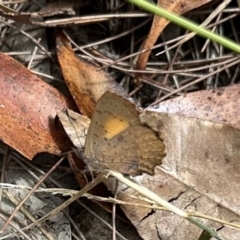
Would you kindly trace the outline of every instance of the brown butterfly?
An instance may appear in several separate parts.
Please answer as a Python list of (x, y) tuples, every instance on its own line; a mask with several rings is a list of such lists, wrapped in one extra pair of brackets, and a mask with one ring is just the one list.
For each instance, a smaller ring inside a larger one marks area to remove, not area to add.
[(126, 99), (114, 93), (107, 91), (102, 96), (97, 103), (88, 131), (86, 139), (84, 152), (86, 157), (85, 162), (92, 170), (101, 171), (104, 169), (109, 169), (134, 176), (139, 175), (145, 172), (150, 174), (154, 174), (154, 167), (161, 164), (164, 154), (165, 146), (163, 142), (154, 131), (141, 123), (139, 117), (139, 113), (134, 104), (130, 102)]

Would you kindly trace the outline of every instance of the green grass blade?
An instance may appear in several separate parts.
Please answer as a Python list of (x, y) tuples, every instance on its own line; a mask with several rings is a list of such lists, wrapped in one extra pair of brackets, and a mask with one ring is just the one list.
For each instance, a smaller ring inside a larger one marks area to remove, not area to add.
[(233, 41), (227, 38), (214, 33), (204, 28), (199, 26), (195, 23), (183, 17), (177, 15), (168, 11), (167, 10), (148, 2), (149, 1), (141, 0), (126, 0), (129, 2), (140, 7), (141, 8), (152, 13), (165, 18), (178, 25), (191, 31), (195, 32), (200, 35), (222, 45), (227, 48), (237, 53), (240, 53), (240, 45)]

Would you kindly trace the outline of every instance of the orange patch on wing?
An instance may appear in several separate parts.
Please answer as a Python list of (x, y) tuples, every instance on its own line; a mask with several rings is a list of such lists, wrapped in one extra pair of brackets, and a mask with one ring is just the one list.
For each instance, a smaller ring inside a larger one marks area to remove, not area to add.
[(106, 122), (104, 123), (104, 127), (107, 132), (106, 132), (104, 137), (108, 139), (110, 139), (117, 135), (121, 132), (126, 129), (130, 126), (128, 121), (126, 119), (112, 118), (108, 118)]

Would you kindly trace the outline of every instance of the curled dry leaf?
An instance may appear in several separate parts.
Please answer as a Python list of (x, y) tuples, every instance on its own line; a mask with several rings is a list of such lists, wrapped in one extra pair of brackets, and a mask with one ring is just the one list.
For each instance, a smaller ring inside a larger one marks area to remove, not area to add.
[(76, 109), (73, 102), (65, 98), (55, 89), (44, 82), (19, 63), (8, 56), (0, 52), (0, 88), (1, 92), (0, 97), (0, 138), (7, 144), (22, 154), (29, 159), (32, 159), (37, 153), (44, 152), (49, 152), (54, 154), (58, 154), (62, 151), (68, 150), (70, 146), (70, 142), (63, 132), (59, 131), (54, 124), (54, 119), (57, 111), (64, 108), (69, 108)]
[(72, 142), (75, 147), (81, 149), (85, 146), (85, 140), (89, 125), (90, 125), (90, 119), (87, 117), (79, 114), (69, 109), (64, 110), (66, 111), (59, 111), (57, 115), (66, 133)]
[(91, 118), (97, 102), (100, 97), (108, 90), (115, 92), (126, 97), (126, 93), (124, 91), (111, 77), (98, 67), (84, 61), (77, 57), (72, 49), (70, 44), (68, 40), (65, 35), (59, 34), (56, 41), (57, 43), (57, 48), (58, 60), (60, 64), (62, 71), (64, 77), (70, 91), (76, 103), (82, 114)]
[[(165, 0), (158, 0), (158, 5), (166, 9), (179, 15), (181, 15), (187, 12), (203, 5), (211, 1), (212, 0), (201, 0), (197, 1), (185, 0), (177, 0), (173, 1)], [(145, 50), (149, 50), (153, 47), (157, 40), (160, 35), (164, 29), (169, 23), (170, 21), (164, 18), (155, 15), (153, 21), (150, 31), (142, 47), (142, 50), (147, 49)], [(146, 68), (146, 64), (150, 55), (151, 51), (147, 51), (139, 55), (137, 62), (136, 68), (139, 70), (143, 70)], [(138, 80), (141, 76), (141, 74), (138, 74)]]

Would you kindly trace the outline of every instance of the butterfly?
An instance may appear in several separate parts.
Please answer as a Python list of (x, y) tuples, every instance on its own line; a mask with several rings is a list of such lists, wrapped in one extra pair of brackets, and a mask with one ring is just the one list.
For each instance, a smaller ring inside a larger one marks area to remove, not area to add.
[(87, 134), (84, 151), (84, 162), (90, 167), (88, 168), (99, 172), (105, 169), (110, 169), (125, 174), (134, 176), (142, 174), (144, 172), (153, 175), (155, 166), (160, 165), (165, 154), (165, 145), (156, 132), (155, 132), (147, 126), (142, 124), (139, 117), (140, 112), (137, 110), (135, 105), (127, 99), (114, 93), (107, 91), (102, 96), (97, 103)]

